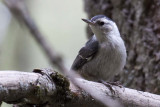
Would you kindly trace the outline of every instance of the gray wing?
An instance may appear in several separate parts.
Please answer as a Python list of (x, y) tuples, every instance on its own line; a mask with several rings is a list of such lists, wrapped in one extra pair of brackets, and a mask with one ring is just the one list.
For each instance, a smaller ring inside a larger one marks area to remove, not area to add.
[(80, 49), (79, 53), (73, 63), (71, 69), (76, 70), (78, 70), (82, 68), (84, 64), (85, 64), (89, 61), (93, 59), (93, 58), (96, 54), (98, 52), (99, 44), (94, 35), (86, 44), (83, 48)]

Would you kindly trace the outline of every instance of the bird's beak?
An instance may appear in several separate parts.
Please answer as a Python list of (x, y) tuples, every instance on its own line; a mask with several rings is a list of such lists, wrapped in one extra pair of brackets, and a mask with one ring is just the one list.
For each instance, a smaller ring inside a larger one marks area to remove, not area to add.
[(91, 20), (87, 19), (82, 19), (82, 20), (90, 25), (94, 25), (94, 24)]

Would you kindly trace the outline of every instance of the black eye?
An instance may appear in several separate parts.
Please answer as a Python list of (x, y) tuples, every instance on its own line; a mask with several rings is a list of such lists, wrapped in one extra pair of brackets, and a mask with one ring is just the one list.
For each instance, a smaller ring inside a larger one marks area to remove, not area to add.
[(102, 26), (106, 23), (99, 21), (101, 22), (98, 22), (99, 25)]

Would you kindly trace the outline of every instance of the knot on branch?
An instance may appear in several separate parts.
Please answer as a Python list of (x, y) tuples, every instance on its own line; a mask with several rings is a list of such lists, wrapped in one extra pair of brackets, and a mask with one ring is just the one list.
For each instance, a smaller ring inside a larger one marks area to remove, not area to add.
[[(51, 100), (53, 100), (50, 102), (54, 103), (55, 102), (61, 104), (61, 105), (67, 103), (69, 101), (71, 101), (73, 95), (72, 94), (69, 87), (70, 85), (70, 83), (68, 79), (59, 73), (51, 69), (46, 68), (44, 69), (34, 69), (33, 72), (38, 73), (44, 76), (44, 75), (48, 77), (50, 80), (51, 81), (55, 84), (56, 88), (56, 91), (54, 95), (53, 96), (51, 95)], [(56, 99), (52, 99), (53, 98), (55, 98), (56, 96)]]

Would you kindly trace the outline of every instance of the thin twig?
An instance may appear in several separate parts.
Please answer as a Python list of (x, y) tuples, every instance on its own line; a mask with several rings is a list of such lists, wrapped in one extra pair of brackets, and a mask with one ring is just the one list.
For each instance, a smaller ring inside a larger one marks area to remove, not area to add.
[[(39, 44), (42, 48), (48, 57), (48, 58), (52, 64), (56, 66), (64, 75), (67, 75), (75, 86), (78, 86), (84, 90), (91, 95), (92, 95), (93, 98), (101, 102), (107, 106), (114, 107), (116, 107), (113, 105), (118, 104), (119, 104), (119, 102), (110, 98), (111, 97), (105, 96), (106, 95), (100, 97), (95, 93), (93, 88), (85, 87), (81, 82), (77, 81), (76, 77), (80, 77), (79, 75), (72, 71), (66, 69), (66, 68), (63, 62), (61, 57), (51, 48), (49, 43), (47, 42), (42, 34), (38, 29), (38, 28), (31, 17), (26, 6), (24, 2), (24, 0), (4, 0), (5, 4), (7, 5), (10, 10), (19, 20), (20, 21), (24, 22), (27, 27), (30, 31), (35, 39)], [(105, 101), (111, 101), (115, 103), (115, 104), (111, 104), (108, 102)], [(111, 106), (112, 105), (114, 106)]]
[(44, 37), (45, 37), (40, 31), (34, 22), (30, 15), (26, 6), (24, 2), (24, 0), (4, 0), (4, 2), (8, 7), (13, 14), (14, 15), (19, 19), (19, 21), (25, 22), (24, 23), (30, 31), (32, 35), (39, 44), (44, 51), (49, 60), (52, 64), (52, 65), (56, 65), (56, 66), (60, 71), (61, 72), (65, 71), (66, 70), (64, 64), (62, 60), (62, 57), (57, 53), (53, 49), (49, 43)]

